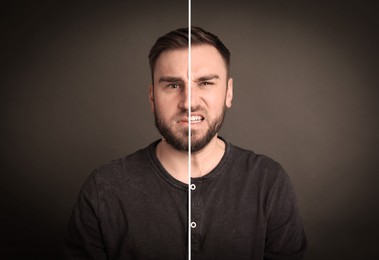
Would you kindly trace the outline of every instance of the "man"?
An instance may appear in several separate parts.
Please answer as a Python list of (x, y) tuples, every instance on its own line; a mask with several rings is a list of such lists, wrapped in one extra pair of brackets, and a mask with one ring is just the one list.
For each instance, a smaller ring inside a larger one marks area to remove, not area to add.
[[(191, 128), (191, 259), (302, 259), (306, 244), (306, 240), (296, 202), (294, 191), (289, 178), (280, 165), (267, 157), (234, 146), (217, 135), (224, 119), (226, 109), (231, 107), (233, 95), (233, 82), (229, 75), (230, 53), (217, 36), (196, 27), (191, 29), (191, 78), (188, 80), (188, 29), (178, 29), (159, 38), (151, 50), (149, 55), (152, 78), (149, 94), (151, 108), (154, 113), (156, 125), (163, 138), (135, 153), (97, 168), (83, 186), (72, 216), (66, 238), (68, 259), (188, 259), (188, 249), (188, 143), (189, 125)], [(191, 99), (188, 103), (188, 88), (191, 88)], [(191, 108), (191, 118), (187, 116)]]

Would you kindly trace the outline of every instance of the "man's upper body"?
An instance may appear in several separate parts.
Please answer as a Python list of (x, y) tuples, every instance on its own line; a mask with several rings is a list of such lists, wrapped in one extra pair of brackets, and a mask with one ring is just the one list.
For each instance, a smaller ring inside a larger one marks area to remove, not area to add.
[[(149, 54), (152, 76), (152, 84), (149, 90), (149, 98), (157, 127), (163, 139), (133, 154), (98, 168), (90, 177), (82, 188), (70, 222), (66, 239), (68, 259), (186, 259), (188, 250), (188, 188), (191, 187), (191, 255), (193, 259), (301, 259), (307, 245), (293, 188), (287, 175), (277, 163), (266, 157), (235, 147), (218, 136), (227, 108), (231, 108), (233, 95), (233, 82), (229, 75), (229, 51), (216, 36), (199, 28), (191, 28), (191, 68), (188, 67), (188, 29), (178, 29), (159, 38)], [(189, 150), (191, 167), (189, 184)]]
[[(67, 249), (70, 259), (187, 259), (188, 186), (167, 172), (156, 155), (158, 141), (133, 154), (97, 168), (83, 186), (69, 226)], [(293, 188), (287, 175), (279, 164), (267, 157), (234, 146), (225, 141), (225, 153), (217, 166), (206, 175), (192, 179), (191, 193), (192, 197), (192, 224), (191, 235), (192, 259), (302, 259), (306, 243)]]

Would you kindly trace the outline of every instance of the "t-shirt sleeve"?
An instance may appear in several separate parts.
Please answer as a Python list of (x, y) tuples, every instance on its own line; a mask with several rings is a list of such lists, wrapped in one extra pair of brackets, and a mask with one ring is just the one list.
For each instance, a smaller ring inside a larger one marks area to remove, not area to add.
[(288, 176), (283, 169), (280, 169), (278, 177), (276, 179), (272, 193), (269, 200), (269, 213), (267, 225), (264, 260), (297, 260), (303, 259), (307, 242), (303, 227), (295, 193), (294, 188)]
[(94, 171), (86, 181), (81, 190), (70, 219), (65, 239), (65, 251), (66, 259), (107, 259), (101, 232), (99, 220), (99, 213), (98, 206), (99, 202), (98, 197), (98, 192), (96, 182), (96, 171)]

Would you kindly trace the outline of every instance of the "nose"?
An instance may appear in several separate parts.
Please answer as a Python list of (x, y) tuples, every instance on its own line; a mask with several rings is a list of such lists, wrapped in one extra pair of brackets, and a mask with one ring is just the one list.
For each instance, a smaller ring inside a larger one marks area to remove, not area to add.
[[(191, 111), (199, 105), (199, 97), (198, 92), (195, 86), (192, 86), (190, 91), (187, 84), (186, 86), (181, 93), (181, 102), (179, 103), (179, 107), (182, 109), (188, 110), (189, 108), (190, 107), (191, 107)], [(191, 98), (189, 100), (189, 94)]]

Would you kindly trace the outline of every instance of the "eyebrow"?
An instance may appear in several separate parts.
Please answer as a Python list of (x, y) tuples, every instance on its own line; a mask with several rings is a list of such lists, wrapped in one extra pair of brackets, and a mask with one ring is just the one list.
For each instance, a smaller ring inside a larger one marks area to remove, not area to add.
[[(184, 83), (183, 79), (179, 77), (171, 76), (164, 76), (160, 77), (158, 82), (160, 83), (163, 82), (175, 82)], [(217, 79), (221, 78), (216, 74), (211, 74), (209, 75), (205, 75), (200, 77), (195, 80), (195, 82), (202, 82)]]
[(198, 78), (194, 81), (198, 82), (208, 81), (210, 80), (219, 79), (220, 77), (216, 74), (209, 74), (211, 75), (206, 75)]
[(160, 77), (158, 82), (160, 83), (163, 82), (183, 82), (183, 81), (180, 77), (170, 76), (163, 76), (161, 77)]

